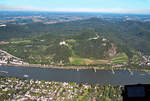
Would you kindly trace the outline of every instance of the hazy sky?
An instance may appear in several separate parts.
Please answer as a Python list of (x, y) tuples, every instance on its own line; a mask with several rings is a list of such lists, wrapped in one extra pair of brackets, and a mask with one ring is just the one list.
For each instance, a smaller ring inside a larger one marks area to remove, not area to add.
[(0, 0), (0, 10), (31, 10), (38, 11), (36, 10), (45, 11), (71, 11), (96, 12), (109, 12), (126, 13), (149, 13), (150, 15), (150, 0)]

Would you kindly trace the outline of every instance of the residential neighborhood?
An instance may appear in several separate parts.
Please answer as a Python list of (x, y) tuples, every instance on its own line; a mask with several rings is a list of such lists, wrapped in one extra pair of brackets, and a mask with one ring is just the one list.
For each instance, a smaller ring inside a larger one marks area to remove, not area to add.
[(41, 101), (122, 101), (121, 92), (121, 86), (114, 87), (112, 86), (101, 86), (97, 84), (93, 85), (83, 84), (70, 83), (62, 82), (53, 82), (34, 80), (30, 80), (22, 79), (7, 77), (0, 77), (0, 101)]

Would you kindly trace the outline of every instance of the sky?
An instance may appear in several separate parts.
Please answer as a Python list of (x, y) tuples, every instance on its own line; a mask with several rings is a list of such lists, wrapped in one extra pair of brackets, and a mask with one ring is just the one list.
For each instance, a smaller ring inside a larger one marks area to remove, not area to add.
[(133, 13), (146, 14), (150, 14), (150, 0), (0, 0), (0, 11), (53, 11), (76, 12), (96, 12), (121, 13)]

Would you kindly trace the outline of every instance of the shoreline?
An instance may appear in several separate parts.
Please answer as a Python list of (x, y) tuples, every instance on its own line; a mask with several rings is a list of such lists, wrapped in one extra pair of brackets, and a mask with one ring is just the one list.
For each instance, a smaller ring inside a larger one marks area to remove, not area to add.
[(64, 65), (66, 66), (62, 65), (48, 65), (34, 64), (22, 64), (18, 65), (17, 63), (17, 65), (13, 64), (3, 64), (0, 66), (7, 66), (11, 67), (9, 66), (20, 67), (18, 66), (23, 67), (31, 68), (29, 67), (36, 68), (43, 68), (58, 69), (71, 69), (79, 71), (80, 70), (91, 70), (91, 69), (95, 71), (96, 73), (96, 70), (112, 70), (110, 71), (119, 70), (123, 70), (134, 71), (132, 70), (137, 71), (142, 71), (150, 73), (150, 69), (145, 68), (141, 68), (139, 69), (135, 68), (121, 67), (115, 67), (111, 68), (113, 67), (107, 67), (109, 68), (102, 66), (74, 66)]
[(12, 64), (2, 64), (2, 66), (11, 66), (20, 67), (18, 66), (22, 67), (26, 67), (31, 68), (29, 67), (38, 68), (46, 68), (59, 69), (94, 69), (92, 68), (101, 69), (105, 69), (105, 67), (91, 66), (74, 66), (64, 65), (66, 66), (62, 65), (47, 65), (33, 64), (22, 64), (20, 65), (16, 64), (18, 65)]

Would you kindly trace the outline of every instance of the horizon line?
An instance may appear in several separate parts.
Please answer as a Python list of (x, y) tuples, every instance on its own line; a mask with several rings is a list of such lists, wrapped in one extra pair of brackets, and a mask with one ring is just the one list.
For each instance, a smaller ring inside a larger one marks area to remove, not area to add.
[(122, 15), (126, 14), (131, 15), (150, 15), (150, 13), (135, 13), (129, 12), (131, 13), (127, 12), (129, 13), (123, 12), (105, 12), (91, 11), (59, 11), (55, 10), (57, 11), (53, 11), (39, 10), (0, 10), (0, 12), (51, 12), (64, 13), (98, 13), (111, 14), (118, 14)]

